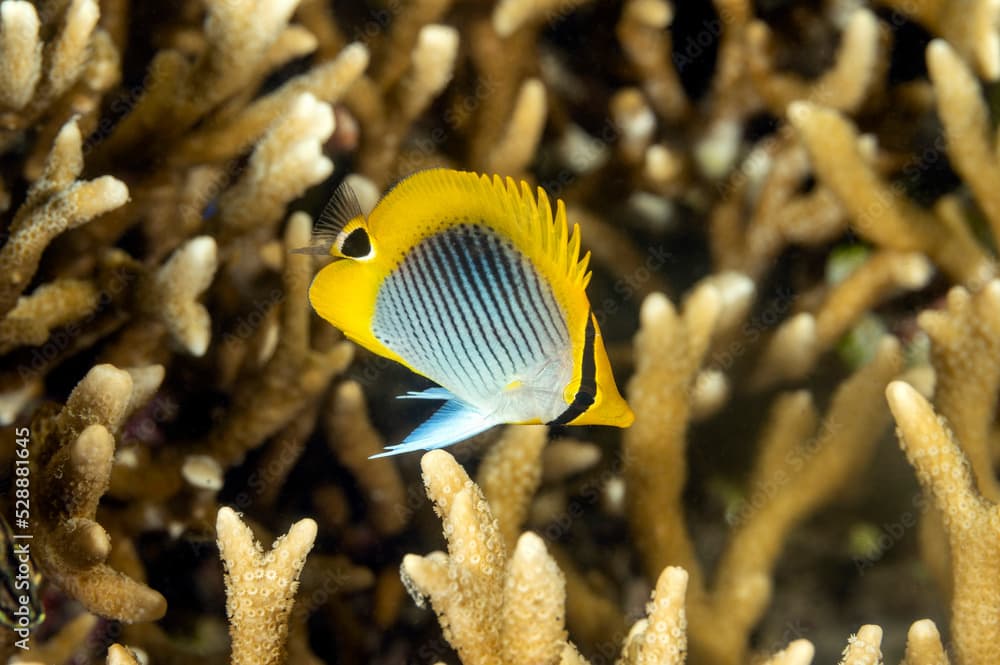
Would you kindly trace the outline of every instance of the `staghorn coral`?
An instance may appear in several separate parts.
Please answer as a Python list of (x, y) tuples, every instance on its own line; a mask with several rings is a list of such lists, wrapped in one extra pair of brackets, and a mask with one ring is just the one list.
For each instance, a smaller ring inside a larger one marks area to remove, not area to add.
[(70, 120), (60, 131), (46, 161), (44, 170), (33, 183), (24, 202), (10, 224), (9, 235), (0, 252), (0, 264), (4, 277), (0, 284), (0, 314), (7, 315), (35, 274), (43, 251), (57, 235), (89, 221), (94, 217), (125, 204), (129, 193), (124, 183), (111, 176), (103, 176), (91, 181), (77, 180), (83, 169), (82, 138), (76, 120)]
[[(255, 447), (299, 414), (310, 399), (317, 399), (334, 375), (343, 370), (350, 361), (353, 347), (341, 342), (324, 352), (310, 349), (307, 291), (311, 260), (309, 256), (288, 254), (284, 274), (286, 294), (283, 304), (281, 328), (276, 348), (256, 381), (244, 384), (234, 395), (234, 406), (227, 418), (209, 435), (206, 446), (222, 465), (236, 463), (246, 451)], [(284, 244), (287, 251), (308, 245), (310, 221), (306, 215), (296, 215), (289, 223)]]
[[(565, 582), (557, 563), (547, 554), (543, 541), (531, 532), (522, 533), (509, 557), (502, 542), (501, 531), (482, 492), (447, 452), (433, 450), (421, 459), (427, 491), (443, 523), (449, 551), (405, 556), (401, 571), (402, 579), (419, 606), (429, 599), (437, 614), (446, 637), (465, 663), (587, 663), (567, 637), (562, 624)], [(646, 616), (633, 623), (622, 645), (618, 663), (633, 665), (652, 663), (683, 665), (687, 662), (689, 575), (682, 567), (667, 567), (661, 572), (646, 608)], [(945, 662), (943, 649), (934, 623), (925, 619), (911, 625), (904, 664), (915, 665)], [(876, 665), (882, 662), (880, 627), (866, 624), (847, 640), (842, 665)], [(765, 660), (769, 664), (803, 665), (811, 662), (815, 648), (806, 640), (797, 640)], [(918, 394), (899, 381), (888, 388), (890, 395), (901, 390), (921, 400)]]
[(395, 534), (406, 526), (406, 514), (402, 510), (405, 492), (402, 480), (395, 466), (387, 459), (371, 460), (367, 458), (384, 451), (385, 444), (365, 414), (366, 406), (361, 388), (357, 383), (349, 381), (340, 385), (332, 396), (332, 403), (327, 410), (328, 440), (335, 454), (342, 463), (354, 472), (363, 488), (370, 506), (371, 518), (377, 530), (385, 534)]
[(209, 344), (211, 329), (210, 315), (206, 309), (196, 302), (196, 298), (209, 286), (215, 273), (217, 258), (217, 247), (214, 239), (207, 236), (199, 236), (188, 241), (174, 252), (157, 271), (154, 277), (138, 287), (142, 291), (139, 295), (147, 314), (162, 320), (175, 342), (192, 355), (199, 356), (204, 354)]
[(873, 12), (860, 8), (851, 13), (845, 24), (833, 66), (816, 80), (806, 83), (791, 75), (776, 73), (767, 53), (771, 36), (766, 23), (759, 21), (752, 22), (747, 29), (748, 50), (750, 59), (749, 71), (764, 101), (775, 114), (783, 114), (788, 105), (796, 100), (807, 99), (841, 111), (852, 112), (858, 110), (877, 89), (884, 67), (879, 64), (884, 62), (877, 18)]
[(317, 530), (315, 521), (307, 519), (292, 525), (287, 534), (276, 541), (269, 553), (262, 552), (260, 544), (256, 542), (249, 527), (231, 509), (224, 507), (219, 510), (217, 521), (219, 548), (226, 570), (227, 612), (230, 622), (232, 642), (232, 664), (237, 665), (254, 663), (265, 665), (284, 662), (284, 652), (288, 626), (287, 618), (292, 609), (298, 576), (313, 545)]
[(35, 421), (33, 428), (41, 436), (33, 462), (39, 479), (37, 559), (44, 573), (68, 593), (79, 600), (93, 613), (127, 622), (156, 620), (166, 611), (166, 601), (158, 592), (112, 568), (106, 562), (113, 546), (108, 534), (95, 518), (98, 503), (108, 486), (115, 444), (114, 437), (131, 411), (148, 399), (151, 391), (145, 385), (134, 386), (130, 373), (108, 365), (98, 365), (92, 369), (76, 387), (59, 413)]
[[(752, 502), (741, 511), (731, 540), (723, 551), (711, 588), (706, 584), (687, 532), (679, 497), (684, 484), (684, 430), (675, 430), (669, 438), (662, 435), (672, 420), (684, 421), (693, 389), (690, 384), (677, 387), (667, 382), (666, 377), (692, 377), (707, 345), (717, 301), (714, 287), (707, 285), (695, 290), (679, 316), (662, 296), (650, 296), (643, 306), (643, 325), (636, 343), (645, 362), (638, 367), (629, 389), (634, 405), (646, 399), (662, 405), (669, 400), (676, 405), (670, 410), (639, 407), (636, 423), (624, 438), (630, 521), (636, 526), (655, 524), (657, 528), (645, 528), (637, 546), (649, 574), (669, 563), (681, 563), (691, 576), (688, 600), (692, 652), (705, 662), (738, 663), (743, 659), (747, 633), (759, 618), (771, 595), (769, 573), (790, 527), (849, 481), (854, 468), (862, 467), (889, 418), (876, 397), (901, 368), (898, 343), (890, 337), (881, 343), (873, 363), (840, 385), (824, 422), (817, 430), (817, 418), (808, 393), (788, 394), (777, 401), (762, 439), (756, 470), (752, 472), (748, 493)], [(670, 483), (660, 486), (661, 479), (669, 473)]]
[(968, 462), (955, 438), (924, 398), (905, 383), (895, 382), (886, 389), (889, 403), (900, 429), (900, 442), (922, 485), (945, 517), (944, 529), (950, 544), (950, 566), (953, 579), (951, 605), (951, 630), (953, 635), (955, 662), (959, 664), (989, 662), (999, 657), (995, 623), (991, 618), (996, 615), (1000, 592), (991, 584), (992, 578), (979, 578), (980, 571), (996, 568), (996, 543), (1000, 514), (995, 503), (985, 498), (976, 490)]

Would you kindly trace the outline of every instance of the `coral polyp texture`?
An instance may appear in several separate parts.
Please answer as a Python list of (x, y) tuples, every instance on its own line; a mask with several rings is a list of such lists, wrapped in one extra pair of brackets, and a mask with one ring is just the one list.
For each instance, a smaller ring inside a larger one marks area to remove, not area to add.
[[(497, 0), (181, 0), (161, 4), (126, 0), (0, 0), (0, 493), (5, 553), (0, 559), (0, 660), (5, 663), (298, 664), (342, 663), (778, 665), (997, 665), (1000, 661), (1000, 279), (996, 257), (1000, 243), (1000, 18), (997, 1)], [(316, 246), (310, 230), (341, 183), (349, 183), (363, 212), (410, 173), (432, 166), (509, 176), (564, 202), (594, 269), (587, 292), (610, 363), (636, 418), (629, 429), (527, 425), (497, 427), (445, 450), (369, 460), (425, 420), (435, 405), (394, 396), (428, 388), (427, 381), (349, 341), (310, 309), (308, 286), (330, 257), (292, 251)]]

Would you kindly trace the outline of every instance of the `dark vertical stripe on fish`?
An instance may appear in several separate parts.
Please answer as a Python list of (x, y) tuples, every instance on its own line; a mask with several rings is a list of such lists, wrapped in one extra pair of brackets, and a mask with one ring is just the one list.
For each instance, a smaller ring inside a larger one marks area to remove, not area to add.
[[(545, 324), (547, 333), (554, 342), (562, 338), (568, 337), (568, 335), (560, 335), (560, 327), (556, 325), (554, 319), (558, 317), (553, 313), (548, 300), (542, 292), (537, 273), (532, 265), (525, 258), (516, 264), (525, 281), (526, 289), (530, 289), (529, 299), (532, 303), (539, 319)], [(562, 331), (566, 331), (564, 325)]]
[(503, 363), (495, 353), (493, 354), (503, 372), (508, 375), (514, 372), (515, 366), (513, 359), (494, 321), (500, 316), (491, 316), (485, 305), (492, 297), (482, 283), (468, 254), (467, 243), (472, 242), (472, 237), (464, 232), (465, 227), (461, 224), (459, 234), (451, 233), (444, 235), (444, 243), (448, 249), (453, 268), (462, 276), (462, 282), (472, 309), (483, 331), (484, 322), (492, 333), (492, 338), (483, 340), (492, 351), (492, 346), (499, 346), (507, 362)]
[[(541, 336), (537, 325), (530, 315), (530, 311), (524, 302), (526, 294), (518, 286), (511, 263), (519, 264), (519, 260), (509, 262), (500, 260), (498, 263), (509, 293), (513, 295), (518, 307), (522, 319), (526, 321), (531, 329), (533, 336), (525, 335), (525, 339), (530, 340), (537, 350), (536, 357), (540, 358), (544, 356)], [(502, 251), (502, 246), (497, 238), (490, 236), (491, 243)]]
[(423, 290), (414, 281), (414, 267), (409, 267), (398, 272), (402, 286), (413, 307), (419, 310), (416, 318), (422, 337), (419, 343), (424, 351), (424, 355), (428, 360), (433, 359), (434, 363), (442, 370), (446, 369), (441, 364), (441, 355), (444, 355), (444, 360), (447, 364), (450, 371), (458, 380), (465, 376), (459, 372), (455, 362), (457, 358), (449, 338), (447, 341), (452, 353), (440, 354), (440, 347), (433, 347), (433, 328), (429, 331), (424, 323), (429, 317), (428, 305), (425, 300)]
[[(456, 297), (456, 302), (464, 325), (470, 333), (466, 340), (492, 378), (502, 380), (504, 371), (498, 356), (492, 346), (481, 319), (476, 313), (475, 298), (469, 284), (451, 251), (448, 249), (451, 231), (433, 237), (430, 244), (443, 273), (447, 275), (447, 282), (450, 290)], [(478, 331), (478, 338), (474, 333)]]
[[(425, 310), (429, 320), (439, 322), (434, 328), (436, 341), (440, 344), (442, 340), (447, 344), (453, 357), (460, 358), (453, 340), (453, 335), (446, 334), (446, 328), (455, 329), (456, 327), (446, 302), (442, 305), (440, 299), (434, 298), (434, 293), (431, 288), (437, 281), (432, 277), (430, 269), (426, 264), (426, 258), (422, 252), (423, 245), (418, 245), (411, 253), (408, 259), (417, 270), (425, 286), (422, 288), (418, 287), (422, 298), (426, 298), (426, 304), (430, 306)], [(455, 379), (463, 379), (468, 378), (468, 372), (460, 372), (455, 374)], [(447, 315), (447, 326), (441, 326), (445, 321)], [(463, 380), (464, 385), (469, 386), (468, 382)], [(436, 316), (432, 317), (432, 311)], [(440, 293), (439, 287), (436, 292)]]
[[(500, 289), (497, 276), (493, 268), (487, 265), (488, 260), (486, 253), (492, 251), (480, 230), (473, 226), (470, 231), (469, 238), (472, 248), (467, 243), (461, 247), (470, 273), (476, 277), (476, 284), (486, 296), (495, 318), (506, 333), (498, 338), (508, 356), (514, 362), (512, 354), (516, 353), (518, 361), (523, 364), (527, 362), (520, 340), (524, 338), (524, 332), (516, 336), (511, 326), (517, 323), (514, 319), (514, 313), (510, 308), (509, 300)], [(502, 308), (506, 308), (508, 314), (503, 314)]]
[[(489, 385), (488, 376), (489, 372), (474, 346), (471, 346), (472, 331), (459, 304), (460, 294), (456, 293), (454, 285), (449, 280), (441, 257), (437, 255), (435, 238), (431, 238), (418, 245), (415, 249), (419, 259), (429, 266), (435, 278), (428, 283), (435, 287), (432, 294), (435, 303), (448, 312), (448, 326), (439, 331), (443, 337), (457, 336), (459, 345), (465, 356), (468, 368), (473, 368), (478, 376), (480, 386)], [(484, 367), (487, 371), (485, 376), (483, 371)]]
[(553, 425), (562, 425), (570, 422), (588, 410), (594, 402), (596, 393), (596, 366), (595, 345), (596, 331), (592, 314), (588, 311), (584, 345), (581, 356), (581, 382), (573, 401), (566, 410), (555, 419), (546, 424)]

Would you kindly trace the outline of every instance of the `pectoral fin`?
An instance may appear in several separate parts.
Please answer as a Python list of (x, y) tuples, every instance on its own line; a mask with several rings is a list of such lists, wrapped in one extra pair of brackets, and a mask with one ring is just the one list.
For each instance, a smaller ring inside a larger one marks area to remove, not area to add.
[[(376, 458), (419, 450), (429, 450), (448, 446), (463, 441), (500, 423), (459, 400), (450, 399), (428, 419), (407, 436), (400, 444), (388, 446), (385, 452), (370, 457)], [(406, 396), (429, 399), (441, 399), (438, 394), (428, 394), (424, 392)]]

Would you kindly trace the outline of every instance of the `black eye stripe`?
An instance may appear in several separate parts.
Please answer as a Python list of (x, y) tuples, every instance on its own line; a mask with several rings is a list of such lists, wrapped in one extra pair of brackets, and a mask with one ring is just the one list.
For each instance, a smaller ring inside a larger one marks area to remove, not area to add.
[(356, 258), (367, 256), (371, 250), (371, 244), (370, 239), (366, 230), (361, 228), (356, 228), (348, 234), (344, 240), (340, 250), (343, 255), (347, 257)]

